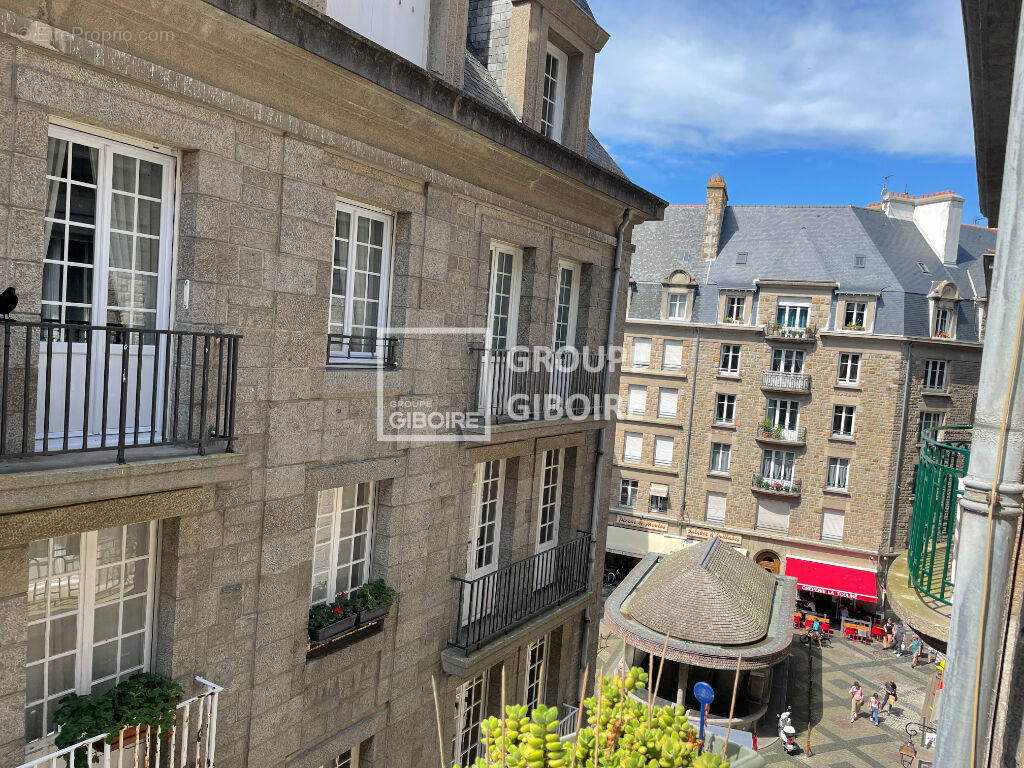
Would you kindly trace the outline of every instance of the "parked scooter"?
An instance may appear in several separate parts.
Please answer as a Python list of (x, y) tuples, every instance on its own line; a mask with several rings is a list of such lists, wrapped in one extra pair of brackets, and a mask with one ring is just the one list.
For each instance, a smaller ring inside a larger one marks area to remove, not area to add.
[(795, 740), (796, 731), (791, 722), (791, 713), (788, 709), (779, 716), (779, 739), (783, 749), (789, 755), (794, 755), (800, 753), (800, 748)]

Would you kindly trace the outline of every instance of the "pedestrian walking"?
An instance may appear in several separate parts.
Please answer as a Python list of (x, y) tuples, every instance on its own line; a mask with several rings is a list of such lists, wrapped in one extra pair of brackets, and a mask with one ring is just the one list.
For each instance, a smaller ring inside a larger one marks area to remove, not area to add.
[(861, 686), (858, 681), (854, 681), (849, 693), (851, 697), (851, 724), (855, 721), (859, 715), (864, 701), (864, 694)]
[(891, 649), (894, 643), (894, 634), (895, 626), (891, 617), (886, 620), (884, 626), (884, 637), (883, 648), (884, 650)]
[(893, 678), (884, 684), (885, 700), (882, 707), (887, 707), (887, 712), (891, 714), (893, 707), (897, 700), (897, 687)]
[(893, 653), (896, 657), (902, 654), (903, 648), (903, 644), (905, 633), (904, 627), (902, 621), (899, 621), (894, 628), (893, 641)]
[(912, 655), (912, 660), (911, 667), (915, 669), (918, 664), (923, 648), (923, 642), (919, 637), (915, 636), (910, 644), (910, 648)]
[(873, 722), (876, 727), (879, 726), (879, 714), (880, 706), (877, 692), (873, 693), (869, 702), (869, 711)]

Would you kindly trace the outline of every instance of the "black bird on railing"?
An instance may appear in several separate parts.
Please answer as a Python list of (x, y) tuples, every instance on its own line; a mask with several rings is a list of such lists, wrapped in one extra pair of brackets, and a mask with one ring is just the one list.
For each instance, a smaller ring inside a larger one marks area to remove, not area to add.
[(10, 286), (0, 293), (0, 316), (9, 319), (10, 313), (14, 311), (18, 303), (18, 297), (14, 287)]

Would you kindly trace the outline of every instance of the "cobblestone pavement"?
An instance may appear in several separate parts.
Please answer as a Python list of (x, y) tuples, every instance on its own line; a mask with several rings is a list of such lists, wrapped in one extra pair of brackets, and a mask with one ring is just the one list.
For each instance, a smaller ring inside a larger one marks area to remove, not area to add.
[[(794, 761), (823, 768), (895, 768), (901, 765), (899, 751), (907, 739), (906, 724), (918, 722), (931, 677), (935, 672), (934, 664), (911, 669), (909, 656), (897, 658), (876, 643), (869, 646), (836, 639), (831, 647), (812, 649), (812, 671), (808, 674), (808, 648), (794, 641), (791, 662), (789, 684), (793, 723), (798, 732), (797, 741), (803, 748), (806, 744), (810, 719), (812, 756), (786, 756), (777, 740), (760, 752), (770, 766), (795, 765)], [(866, 706), (872, 692), (881, 694), (883, 685), (891, 676), (896, 682), (899, 695), (897, 705), (892, 714), (882, 714), (878, 728), (872, 724)], [(848, 692), (854, 680), (859, 680), (865, 692), (865, 708), (856, 722), (850, 723), (850, 698)], [(919, 737), (915, 743), (919, 758), (930, 759), (930, 753), (922, 748)], [(812, 689), (812, 697), (808, 708), (808, 684)]]

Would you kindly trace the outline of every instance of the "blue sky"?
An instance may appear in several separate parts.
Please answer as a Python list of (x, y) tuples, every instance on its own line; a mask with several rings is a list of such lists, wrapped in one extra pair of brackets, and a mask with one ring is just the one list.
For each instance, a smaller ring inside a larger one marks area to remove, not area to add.
[(960, 3), (948, 0), (588, 0), (598, 20), (612, 37), (597, 59), (591, 128), (634, 181), (673, 203), (703, 203), (706, 180), (714, 173), (723, 173), (733, 204), (864, 204), (878, 200), (884, 175), (892, 190), (919, 194), (952, 189), (965, 197), (964, 222), (973, 224), (979, 216), (969, 95)]

